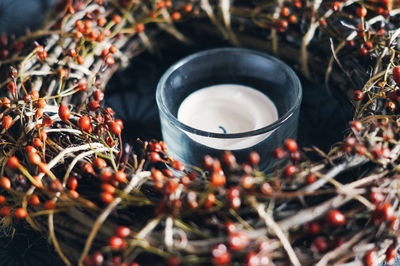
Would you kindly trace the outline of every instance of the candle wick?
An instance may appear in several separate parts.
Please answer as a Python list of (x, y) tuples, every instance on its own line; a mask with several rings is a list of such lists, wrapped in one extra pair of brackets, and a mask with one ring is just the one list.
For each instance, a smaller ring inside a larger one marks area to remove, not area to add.
[(224, 127), (220, 126), (219, 127), (223, 132), (225, 135), (227, 133), (226, 129)]

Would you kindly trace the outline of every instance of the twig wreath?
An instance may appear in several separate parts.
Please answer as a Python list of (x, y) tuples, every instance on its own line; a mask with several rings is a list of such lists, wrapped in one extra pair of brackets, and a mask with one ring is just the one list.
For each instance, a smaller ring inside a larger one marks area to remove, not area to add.
[[(373, 265), (383, 262), (393, 263), (399, 243), (400, 165), (400, 120), (398, 114), (400, 95), (399, 37), (400, 9), (390, 0), (339, 1), (303, 0), (237, 1), (223, 0), (163, 1), (147, 0), (71, 1), (61, 2), (41, 29), (14, 40), (1, 37), (1, 123), (1, 172), (0, 213), (2, 230), (11, 230), (16, 223), (26, 223), (49, 237), (61, 259), (68, 265), (133, 265), (153, 263), (162, 265), (227, 264), (266, 265), (270, 264), (321, 265), (355, 262)], [(187, 166), (169, 157), (166, 145), (161, 141), (140, 142), (140, 149), (133, 149), (121, 139), (122, 121), (114, 118), (113, 109), (102, 106), (105, 85), (115, 71), (143, 49), (154, 50), (152, 38), (160, 32), (166, 32), (180, 41), (190, 43), (190, 37), (179, 32), (177, 25), (189, 20), (199, 20), (211, 31), (216, 30), (234, 45), (247, 46), (250, 41), (282, 58), (291, 60), (307, 78), (325, 82), (329, 89), (346, 103), (351, 103), (354, 120), (350, 122), (348, 136), (326, 153), (314, 147), (300, 151), (295, 140), (288, 139), (270, 158), (278, 161), (290, 157), (290, 164), (268, 176), (257, 170), (258, 154), (251, 153), (247, 162), (237, 162), (233, 154), (226, 152), (219, 159), (206, 156), (202, 167)], [(178, 179), (167, 165), (183, 173)]]

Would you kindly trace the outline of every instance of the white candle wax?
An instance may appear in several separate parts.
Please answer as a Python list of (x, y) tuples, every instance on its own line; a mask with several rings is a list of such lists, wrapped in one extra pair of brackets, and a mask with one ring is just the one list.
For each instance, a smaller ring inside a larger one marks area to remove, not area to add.
[[(267, 96), (259, 91), (247, 86), (234, 84), (221, 84), (204, 88), (196, 91), (189, 95), (181, 104), (178, 110), (177, 117), (179, 121), (193, 128), (214, 133), (241, 133), (256, 130), (264, 127), (278, 120), (278, 112), (276, 107), (272, 100)], [(227, 139), (213, 138), (192, 134), (194, 133), (184, 132), (195, 141), (209, 147), (224, 150), (235, 150), (244, 149), (255, 145), (269, 136), (271, 132), (259, 135), (236, 139)]]

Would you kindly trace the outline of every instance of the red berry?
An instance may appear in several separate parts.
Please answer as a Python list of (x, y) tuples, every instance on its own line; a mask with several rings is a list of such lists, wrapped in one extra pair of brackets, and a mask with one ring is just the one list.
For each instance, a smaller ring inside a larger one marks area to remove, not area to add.
[(91, 119), (87, 116), (82, 116), (78, 121), (78, 125), (81, 129), (82, 130), (87, 132), (90, 131), (91, 127)]
[(121, 238), (117, 236), (112, 236), (114, 237), (111, 237), (109, 241), (109, 245), (114, 249), (119, 249), (123, 247), (124, 245), (124, 240)]
[(311, 233), (309, 234), (315, 235), (319, 234), (321, 231), (321, 226), (318, 222), (312, 221), (308, 223), (305, 226), (305, 228), (306, 232)]
[(98, 157), (94, 159), (93, 162), (93, 163), (97, 168), (102, 169), (108, 166), (107, 165), (107, 164), (105, 160), (99, 157)]
[(224, 152), (222, 156), (221, 161), (226, 165), (230, 167), (233, 167), (236, 163), (236, 159), (234, 155), (230, 152)]
[(229, 189), (228, 195), (230, 199), (237, 198), (235, 197), (240, 197), (240, 191), (238, 187), (233, 187)]
[(41, 202), (40, 201), (39, 197), (36, 195), (32, 195), (29, 199), (29, 201), (28, 202), (31, 207), (34, 207), (40, 205)]
[(16, 92), (16, 86), (14, 82), (12, 81), (8, 83), (7, 88), (7, 89), (10, 93), (15, 94)]
[(320, 236), (315, 238), (312, 243), (312, 248), (317, 250), (317, 251), (321, 253), (322, 252), (326, 251), (328, 247), (328, 245), (327, 241), (325, 237)]
[(266, 195), (270, 194), (274, 192), (274, 190), (271, 185), (267, 182), (264, 182), (261, 186), (261, 192)]
[(1, 186), (6, 190), (10, 190), (11, 188), (11, 183), (10, 179), (6, 177), (2, 177), (0, 181)]
[(352, 121), (351, 120), (350, 125), (355, 131), (359, 131), (363, 129), (363, 124), (359, 121)]
[(111, 122), (110, 121), (109, 126), (111, 133), (115, 134), (116, 135), (120, 135), (122, 130), (119, 124), (115, 122)]
[(13, 156), (9, 158), (7, 164), (10, 169), (17, 169), (20, 165), (18, 158), (14, 156)]
[(137, 24), (136, 29), (135, 27), (136, 32), (141, 33), (145, 31), (145, 25), (141, 23), (139, 24)]
[(2, 195), (0, 195), (0, 205), (4, 204), (6, 201), (6, 197)]
[(150, 160), (153, 164), (154, 163), (162, 161), (160, 154), (156, 152), (152, 152), (150, 155)]
[(368, 196), (369, 200), (373, 203), (376, 204), (384, 201), (385, 200), (385, 196), (381, 192), (377, 192), (371, 191)]
[(14, 213), (14, 214), (17, 219), (21, 219), (21, 220), (26, 218), (27, 214), (28, 216), (26, 209), (22, 208), (17, 208)]
[(293, 139), (287, 139), (284, 144), (285, 148), (290, 152), (294, 152), (298, 150), (298, 146), (296, 141)]
[(229, 235), (229, 239), (228, 240), (230, 248), (235, 251), (238, 251), (243, 249), (246, 248), (249, 243), (249, 239), (247, 235), (244, 233), (240, 232), (236, 232)]
[(49, 200), (45, 202), (43, 208), (44, 206), (44, 209), (48, 210), (52, 210), (56, 208), (56, 204), (54, 200)]
[(337, 12), (340, 11), (341, 6), (340, 2), (336, 1), (334, 3), (333, 1), (332, 7), (331, 7), (333, 11)]
[(112, 19), (115, 24), (117, 24), (121, 23), (122, 19), (120, 15), (116, 14), (115, 14)]
[(392, 71), (392, 74), (393, 80), (397, 83), (395, 84), (400, 85), (400, 66), (395, 66)]
[(250, 162), (253, 166), (258, 165), (258, 164), (260, 161), (260, 156), (257, 152), (253, 151), (254, 152), (251, 152), (249, 156), (249, 160)]
[(356, 9), (356, 13), (358, 17), (362, 18), (366, 16), (367, 14), (367, 9), (364, 7), (360, 7)]
[(226, 181), (226, 179), (225, 175), (221, 174), (217, 172), (214, 172), (211, 177), (211, 182), (213, 186), (221, 186), (225, 185)]
[(345, 224), (346, 222), (346, 218), (344, 215), (344, 214), (337, 210), (332, 210), (327, 214), (326, 218), (327, 222), (333, 226), (340, 226)]
[(371, 249), (373, 250), (368, 251), (364, 257), (363, 260), (364, 265), (369, 266), (373, 266), (377, 265), (378, 257), (378, 255), (375, 249)]
[(316, 175), (311, 173), (312, 174), (307, 175), (306, 179), (306, 183), (309, 184), (310, 184), (314, 183), (317, 179)]
[(203, 159), (203, 164), (204, 168), (210, 170), (212, 167), (214, 163), (214, 159), (209, 155), (205, 155)]
[(88, 174), (94, 174), (94, 170), (92, 164), (88, 162), (85, 163), (84, 162), (81, 166), (81, 169), (83, 173)]
[(58, 111), (59, 116), (61, 120), (65, 121), (69, 120), (71, 113), (70, 109), (65, 105), (63, 104), (61, 104)]
[(34, 146), (28, 145), (25, 149), (26, 154), (34, 153), (38, 153), (37, 152), (36, 148), (32, 147)]
[(123, 183), (127, 181), (126, 174), (123, 170), (120, 170), (116, 172), (114, 178), (115, 176), (115, 180), (119, 182), (122, 182)]
[(284, 176), (288, 177), (292, 176), (297, 172), (298, 168), (294, 165), (291, 164), (287, 166), (286, 167), (283, 172)]
[(96, 90), (95, 92), (94, 90), (93, 96), (94, 100), (98, 102), (101, 102), (104, 98), (104, 93), (100, 90)]
[(0, 216), (3, 217), (8, 216), (11, 212), (11, 208), (8, 206), (4, 206), (0, 208)]
[(272, 155), (274, 158), (279, 160), (285, 158), (287, 154), (282, 148), (277, 148), (273, 151)]
[(395, 219), (394, 212), (395, 212), (393, 207), (391, 203), (387, 202), (384, 203), (379, 205), (378, 205), (372, 214), (372, 218), (376, 224), (379, 224), (386, 221), (391, 221)]
[(154, 170), (152, 173), (152, 175), (153, 179), (157, 181), (161, 181), (165, 178), (163, 173), (159, 170)]
[(113, 202), (114, 198), (113, 194), (108, 192), (104, 192), (101, 194), (101, 198), (103, 202), (108, 204), (112, 202)]
[(223, 264), (227, 264), (230, 262), (231, 258), (231, 257), (226, 246), (223, 244), (218, 244), (217, 246), (212, 249), (212, 251), (213, 263), (217, 265)]
[(124, 226), (120, 226), (118, 227), (116, 232), (119, 237), (124, 238), (128, 237), (131, 233), (131, 231), (128, 227)]
[(68, 188), (71, 190), (76, 190), (76, 189), (78, 185), (78, 180), (74, 177), (70, 177), (68, 181)]
[(355, 90), (353, 93), (353, 99), (356, 101), (361, 101), (364, 95), (364, 94), (363, 92), (359, 90)]
[(2, 120), (2, 127), (6, 130), (8, 130), (10, 128), (12, 124), (12, 120), (11, 116), (7, 116), (9, 115), (5, 116), (4, 116)]
[(92, 256), (93, 263), (96, 265), (103, 265), (104, 259), (104, 258), (103, 254), (99, 252), (95, 252)]
[(184, 164), (177, 160), (173, 161), (171, 166), (176, 170), (180, 171), (184, 171), (185, 169), (185, 168)]
[(181, 14), (178, 12), (173, 12), (171, 15), (172, 20), (176, 21), (181, 19)]
[(388, 265), (393, 265), (397, 256), (397, 250), (395, 246), (396, 245), (391, 245), (387, 250), (385, 254), (386, 254), (386, 261)]
[(215, 194), (211, 193), (210, 193), (208, 194), (207, 195), (207, 199), (205, 203), (204, 204), (205, 208), (210, 208), (215, 204), (216, 200)]
[(41, 140), (39, 139), (41, 138), (35, 138), (34, 137), (33, 142), (32, 144), (36, 147), (41, 147), (43, 144)]
[(35, 165), (39, 165), (41, 162), (41, 158), (39, 154), (37, 153), (30, 153), (28, 156), (28, 158), (29, 162)]

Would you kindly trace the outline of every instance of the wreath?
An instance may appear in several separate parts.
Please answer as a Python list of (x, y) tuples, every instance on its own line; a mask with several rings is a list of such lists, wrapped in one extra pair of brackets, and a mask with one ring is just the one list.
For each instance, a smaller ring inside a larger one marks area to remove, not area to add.
[[(272, 264), (315, 265), (338, 264), (353, 262), (375, 265), (384, 261), (393, 265), (399, 244), (400, 142), (399, 102), (400, 98), (399, 27), (400, 9), (392, 0), (329, 1), (313, 0), (238, 1), (220, 0), (167, 1), (141, 0), (66, 0), (60, 2), (40, 29), (15, 39), (1, 38), (1, 146), (0, 212), (2, 232), (11, 232), (22, 223), (49, 237), (59, 257), (68, 265), (134, 265), (151, 263), (172, 265), (207, 264), (223, 265), (228, 264), (265, 265)], [(155, 51), (156, 38), (170, 36), (191, 46), (190, 31), (201, 29), (236, 46), (250, 47), (265, 50), (287, 61), (308, 79), (325, 85), (347, 108), (352, 117), (344, 140), (336, 144), (326, 153), (315, 147), (299, 149), (296, 141), (289, 139), (270, 155), (278, 167), (269, 175), (258, 170), (259, 155), (251, 152), (247, 161), (239, 163), (231, 152), (224, 152), (220, 158), (205, 157), (203, 166), (185, 165), (169, 156), (166, 143), (156, 140), (141, 140), (128, 144), (120, 137), (125, 124), (114, 116), (114, 111), (103, 104), (105, 86), (115, 71), (127, 65), (130, 59), (145, 50)], [(283, 167), (279, 167), (285, 159), (289, 162)]]

